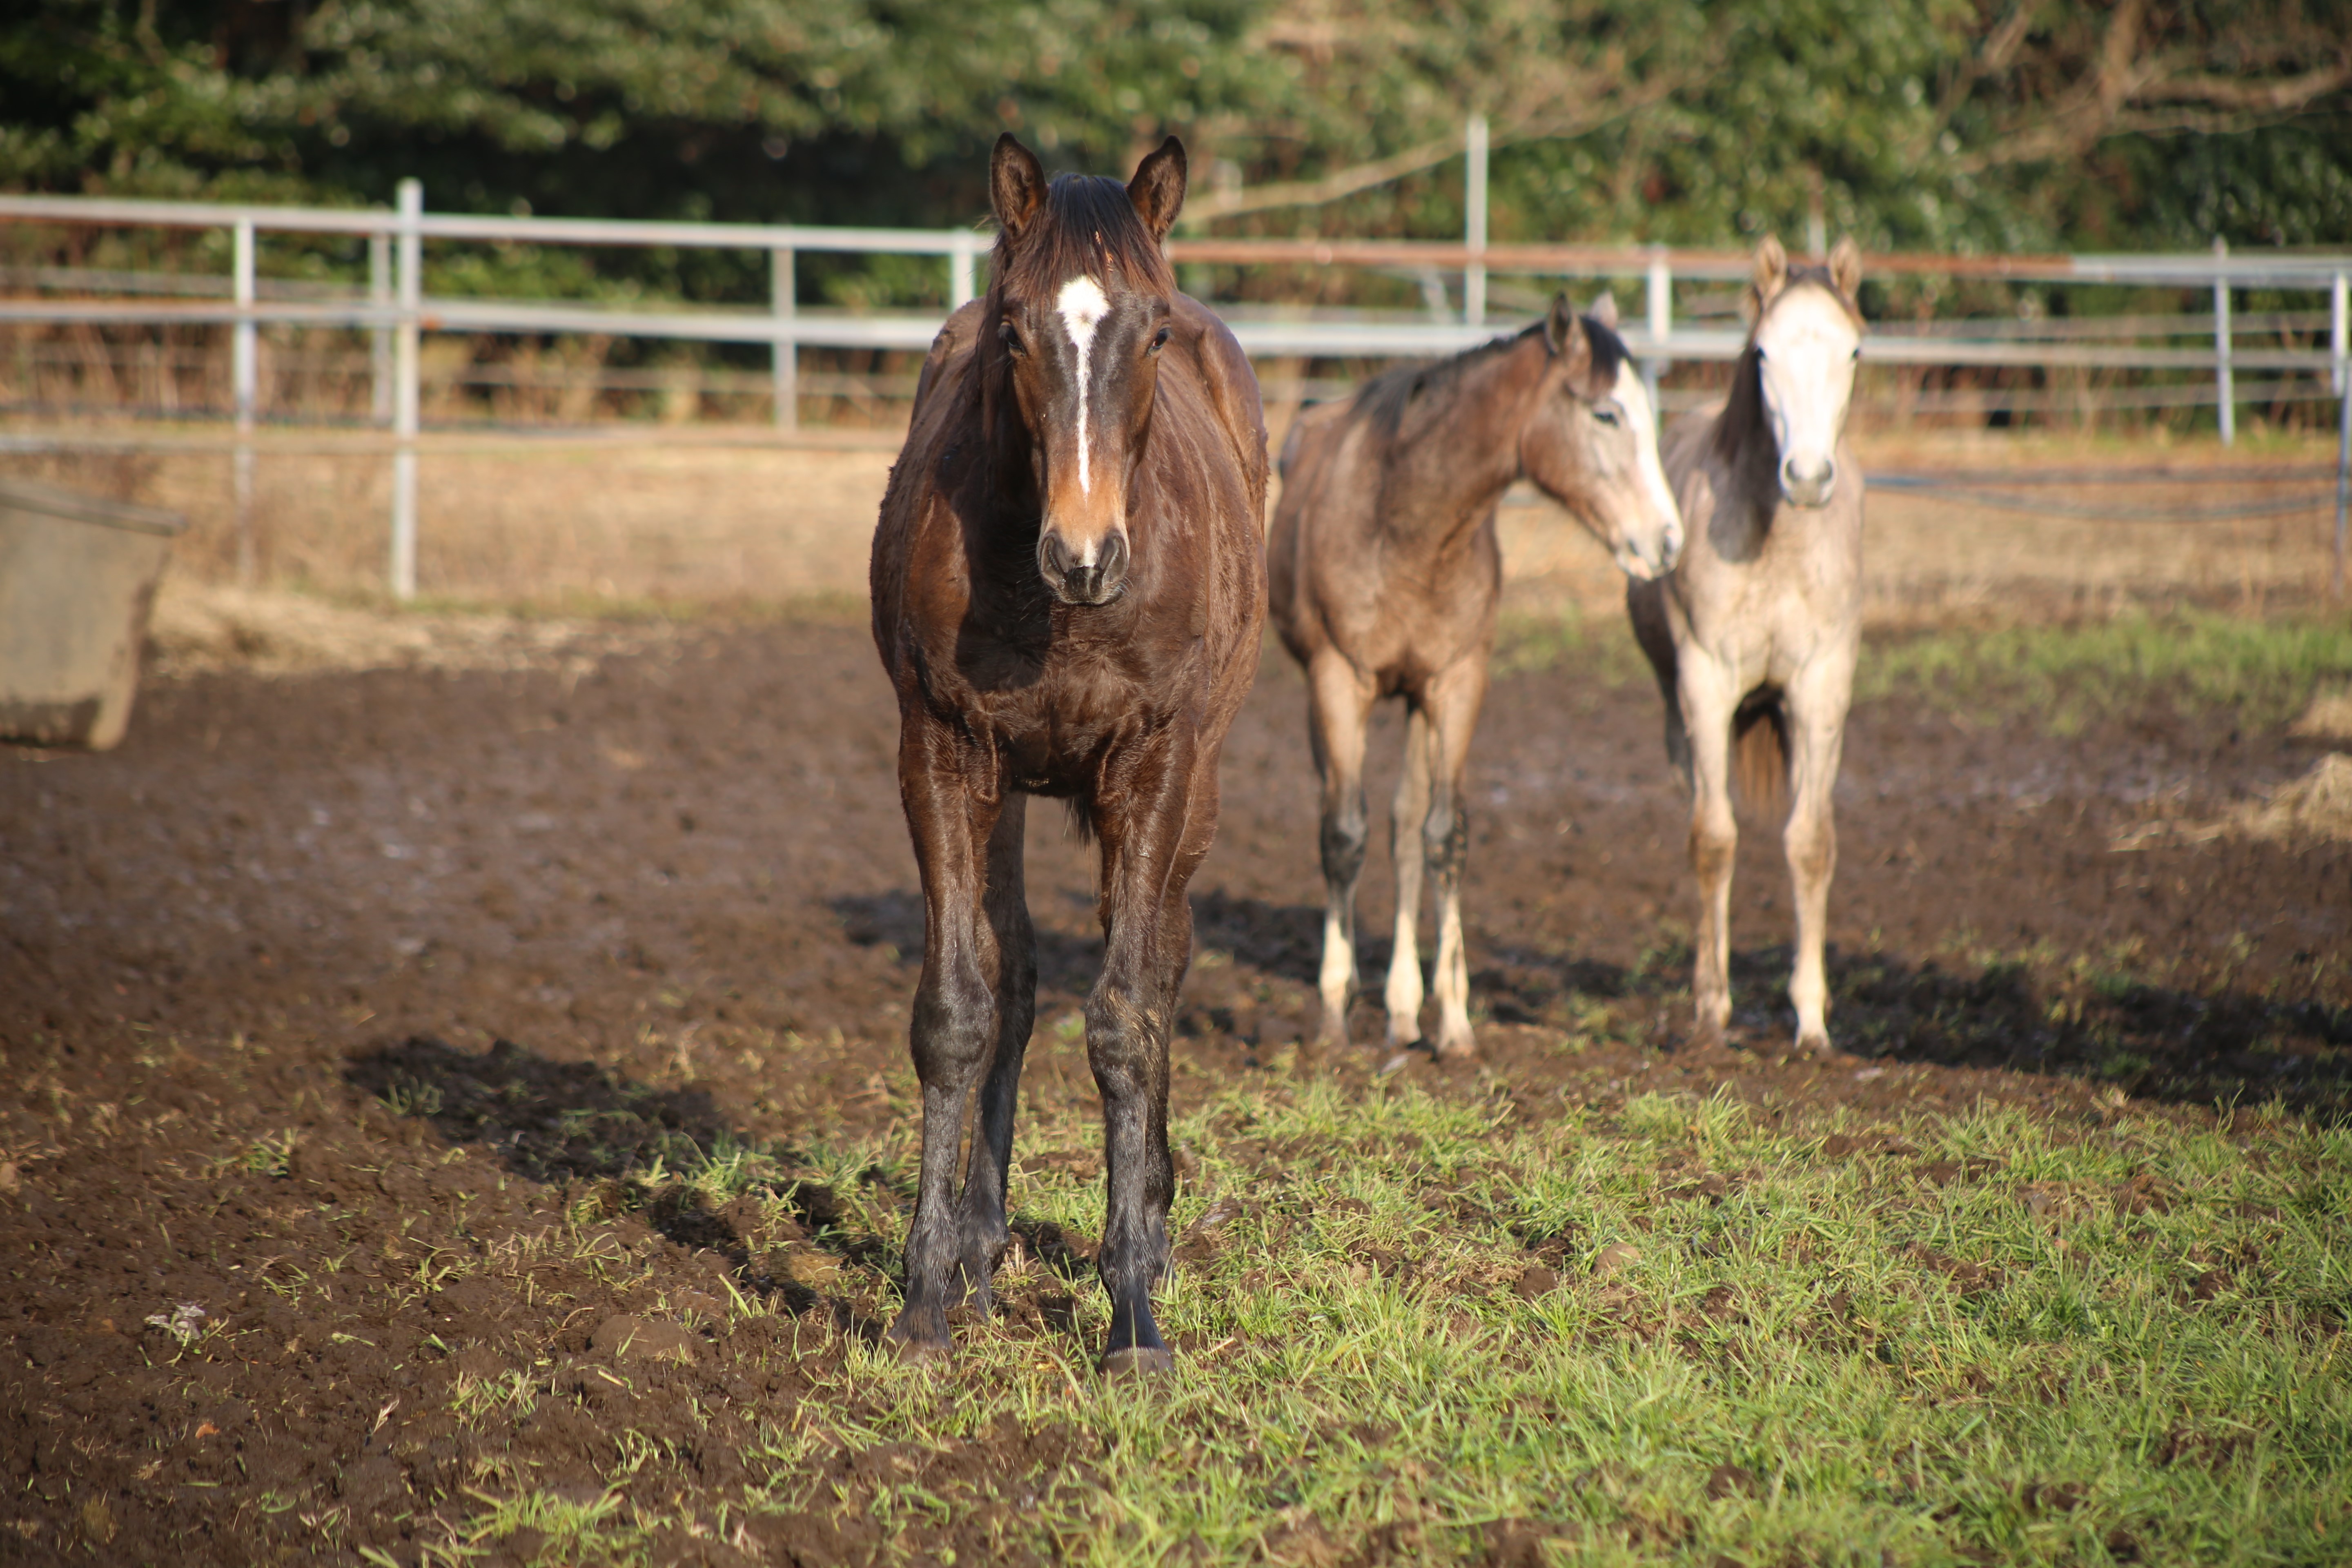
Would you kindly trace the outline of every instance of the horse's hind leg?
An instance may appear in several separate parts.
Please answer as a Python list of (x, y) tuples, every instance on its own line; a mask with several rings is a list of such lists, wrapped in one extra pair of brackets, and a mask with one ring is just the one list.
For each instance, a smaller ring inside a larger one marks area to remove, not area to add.
[(1670, 764), (1680, 776), (1685, 791), (1693, 787), (1690, 744), (1678, 692), (1678, 661), (1665, 603), (1666, 579), (1628, 582), (1626, 607), (1638, 642), (1651, 665), (1663, 699), (1664, 743)]
[(1419, 1015), (1423, 998), (1423, 974), (1417, 949), (1417, 921), (1422, 892), (1423, 858), (1418, 840), (1430, 809), (1433, 731), (1425, 712), (1416, 704), (1409, 713), (1402, 773), (1391, 818), (1391, 850), (1397, 883), (1394, 942), (1384, 994), (1389, 1043), (1393, 1049), (1408, 1047), (1421, 1039)]
[(1026, 903), (1023, 872), (1026, 796), (1015, 793), (1007, 799), (988, 841), (984, 914), (995, 940), (997, 1026), (992, 1055), (977, 1100), (967, 1174), (959, 1204), (960, 1268), (976, 1310), (985, 1313), (992, 1306), (990, 1276), (1008, 1244), (1007, 1177), (1018, 1087), (1026, 1044), (1034, 1021), (1035, 973), (1034, 931)]
[(1482, 658), (1455, 665), (1430, 684), (1426, 698), (1430, 721), (1431, 804), (1423, 826), (1423, 850), (1437, 901), (1438, 934), (1433, 983), (1440, 1015), (1435, 1053), (1442, 1058), (1467, 1058), (1475, 1051), (1469, 1016), (1466, 952), (1461, 917), (1461, 891), (1467, 854), (1468, 826), (1464, 805), (1467, 754), (1486, 689), (1486, 671)]
[(911, 721), (903, 729), (899, 763), (903, 801), (921, 876), (926, 911), (925, 952), (910, 1026), (910, 1045), (923, 1095), (921, 1153), (916, 1207), (906, 1247), (905, 1305), (887, 1334), (908, 1353), (941, 1353), (950, 1347), (945, 1311), (959, 1300), (964, 1242), (954, 1187), (967, 1105), (999, 1031), (996, 936), (983, 915), (986, 840), (992, 837), (1000, 804), (974, 798), (954, 744), (929, 724)]
[(1368, 829), (1362, 779), (1367, 720), (1375, 691), (1370, 682), (1346, 658), (1327, 651), (1309, 665), (1310, 737), (1321, 783), (1320, 858), (1327, 886), (1325, 940), (1318, 985), (1322, 1005), (1318, 1036), (1327, 1044), (1344, 1046), (1347, 1041), (1347, 1009), (1356, 984), (1354, 898), (1366, 854)]
[(1832, 797), (1841, 763), (1843, 727), (1850, 696), (1851, 661), (1825, 660), (1827, 667), (1791, 686), (1785, 698), (1790, 749), (1791, 807), (1784, 836), (1784, 848), (1792, 877), (1796, 921), (1796, 960), (1789, 994), (1797, 1012), (1797, 1047), (1804, 1050), (1827, 1050), (1830, 1041), (1825, 1022), (1827, 997), (1824, 955), (1828, 896), (1837, 858)]

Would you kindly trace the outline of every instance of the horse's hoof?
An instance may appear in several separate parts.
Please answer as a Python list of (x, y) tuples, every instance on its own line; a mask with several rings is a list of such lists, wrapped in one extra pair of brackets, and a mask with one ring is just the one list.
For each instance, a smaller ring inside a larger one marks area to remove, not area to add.
[(1457, 1037), (1442, 1037), (1435, 1046), (1434, 1055), (1441, 1063), (1465, 1063), (1475, 1060), (1477, 1054), (1474, 1037), (1466, 1033)]
[(1831, 1040), (1825, 1029), (1799, 1033), (1795, 1041), (1795, 1048), (1798, 1054), (1822, 1056), (1830, 1054), (1832, 1050)]
[(1156, 1376), (1172, 1373), (1175, 1363), (1172, 1352), (1164, 1347), (1151, 1346), (1133, 1346), (1108, 1352), (1099, 1359), (1098, 1367), (1103, 1375), (1111, 1379), (1134, 1379)]
[(946, 1340), (903, 1339), (893, 1335), (885, 1340), (893, 1349), (901, 1363), (908, 1365), (943, 1364), (952, 1358), (952, 1343)]

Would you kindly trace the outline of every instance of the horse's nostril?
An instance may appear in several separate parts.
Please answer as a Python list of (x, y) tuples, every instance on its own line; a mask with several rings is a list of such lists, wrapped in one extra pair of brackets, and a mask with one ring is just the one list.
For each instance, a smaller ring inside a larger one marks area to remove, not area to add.
[(1129, 548), (1125, 534), (1114, 531), (1106, 538), (1101, 547), (1098, 566), (1100, 586), (1105, 591), (1114, 588), (1122, 583), (1127, 573), (1129, 558)]

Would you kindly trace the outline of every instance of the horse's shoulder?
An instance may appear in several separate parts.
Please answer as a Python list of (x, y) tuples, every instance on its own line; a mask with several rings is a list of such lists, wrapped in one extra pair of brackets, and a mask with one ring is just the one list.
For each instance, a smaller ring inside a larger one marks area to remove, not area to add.
[(959, 379), (971, 363), (985, 301), (977, 298), (954, 310), (934, 337), (919, 376), (913, 408), (919, 414), (933, 393), (945, 380)]
[(1174, 321), (1211, 409), (1225, 435), (1246, 481), (1254, 507), (1262, 515), (1268, 478), (1267, 439), (1259, 387), (1245, 353), (1225, 323), (1201, 302), (1181, 293), (1174, 297)]

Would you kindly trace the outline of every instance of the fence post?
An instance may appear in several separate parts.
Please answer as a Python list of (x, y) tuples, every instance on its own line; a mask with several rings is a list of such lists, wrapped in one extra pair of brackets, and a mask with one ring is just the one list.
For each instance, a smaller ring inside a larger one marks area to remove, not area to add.
[(257, 395), (257, 325), (252, 312), (256, 302), (255, 225), (250, 217), (237, 217), (233, 226), (233, 300), (238, 313), (233, 330), (232, 381), (235, 428), (232, 476), (236, 578), (240, 584), (251, 585), (257, 574), (257, 554), (253, 534), (254, 453), (252, 448)]
[(2214, 291), (2216, 374), (2221, 442), (2226, 447), (2234, 446), (2234, 406), (2230, 292), (2226, 264), (2229, 247), (2226, 239), (2217, 237), (2212, 244), (2216, 264)]
[[(393, 333), (388, 328), (379, 325), (371, 329), (371, 420), (380, 427), (392, 423), (394, 397), (393, 376)], [(373, 306), (383, 307), (392, 304), (392, 244), (389, 233), (379, 232), (369, 236), (369, 300)]]
[(423, 194), (420, 181), (404, 178), (397, 185), (398, 230), (397, 262), (398, 323), (395, 331), (394, 359), (393, 508), (389, 578), (392, 595), (400, 602), (415, 598), (416, 589), (417, 540), (417, 438), (419, 434), (422, 235)]
[(1658, 243), (1651, 247), (1646, 286), (1647, 317), (1654, 352), (1643, 363), (1643, 377), (1649, 395), (1658, 432), (1663, 433), (1664, 416), (1661, 391), (1661, 377), (1668, 363), (1664, 352), (1672, 327), (1672, 280), (1666, 246)]
[(971, 231), (960, 229), (954, 232), (951, 243), (950, 287), (950, 302), (951, 312), (976, 298), (976, 237)]
[(772, 311), (777, 321), (772, 352), (773, 384), (773, 422), (778, 430), (793, 431), (798, 426), (797, 342), (792, 327), (796, 312), (795, 255), (791, 247), (776, 247), (772, 253)]
[(1465, 273), (1465, 321), (1474, 328), (1486, 324), (1486, 273), (1483, 260), (1487, 240), (1487, 217), (1489, 131), (1487, 119), (1481, 114), (1471, 116), (1466, 128), (1467, 173), (1465, 211), (1465, 245), (1470, 256)]
[(2347, 519), (2352, 517), (2352, 323), (2347, 321), (2352, 314), (2352, 276), (2339, 270), (2333, 279), (2331, 321), (2332, 381), (2339, 401), (2339, 440), (2332, 593), (2340, 601), (2346, 594), (2347, 580)]

